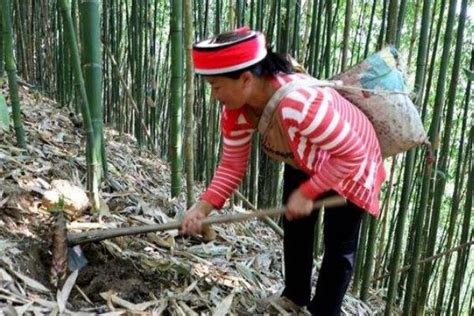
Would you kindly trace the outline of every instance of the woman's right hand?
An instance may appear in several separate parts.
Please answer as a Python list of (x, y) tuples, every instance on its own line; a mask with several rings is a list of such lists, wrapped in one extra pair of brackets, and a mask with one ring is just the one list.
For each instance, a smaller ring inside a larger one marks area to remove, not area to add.
[(202, 224), (202, 220), (207, 217), (210, 212), (212, 211), (213, 207), (211, 204), (205, 201), (199, 201), (186, 212), (183, 218), (181, 226), (181, 233), (188, 235), (193, 235), (200, 234), (203, 228)]

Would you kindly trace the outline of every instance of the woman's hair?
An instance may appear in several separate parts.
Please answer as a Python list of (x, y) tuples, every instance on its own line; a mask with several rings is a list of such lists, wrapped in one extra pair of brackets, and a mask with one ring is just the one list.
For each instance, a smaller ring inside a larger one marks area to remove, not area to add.
[[(234, 79), (238, 79), (242, 73), (249, 71), (258, 77), (262, 77), (275, 74), (280, 72), (287, 73), (293, 73), (294, 71), (291, 61), (283, 55), (272, 52), (270, 47), (267, 47), (267, 54), (264, 59), (263, 59), (257, 63), (246, 68), (227, 73), (220, 74), (218, 75)], [(247, 32), (226, 32), (218, 35), (213, 39), (213, 43), (219, 44), (223, 44), (227, 43), (231, 44), (236, 42), (249, 36)]]

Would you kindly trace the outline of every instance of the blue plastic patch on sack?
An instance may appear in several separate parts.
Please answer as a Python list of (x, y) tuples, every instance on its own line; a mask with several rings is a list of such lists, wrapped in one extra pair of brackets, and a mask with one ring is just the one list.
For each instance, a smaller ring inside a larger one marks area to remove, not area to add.
[[(405, 92), (406, 88), (402, 74), (395, 66), (391, 66), (391, 64), (396, 64), (396, 57), (398, 54), (396, 50), (392, 48), (389, 55), (378, 53), (372, 55), (364, 61), (364, 67), (367, 70), (360, 75), (360, 82), (362, 87), (366, 89), (378, 89), (392, 91)], [(392, 62), (386, 60), (385, 58), (393, 58)]]
[(341, 95), (360, 109), (371, 122), (377, 135), (383, 156), (389, 157), (408, 150), (416, 146), (427, 142), (427, 137), (417, 110), (409, 96), (410, 91), (405, 83), (402, 69), (399, 62), (399, 53), (392, 47), (387, 47), (341, 74), (336, 75), (333, 79), (343, 82), (337, 89)]

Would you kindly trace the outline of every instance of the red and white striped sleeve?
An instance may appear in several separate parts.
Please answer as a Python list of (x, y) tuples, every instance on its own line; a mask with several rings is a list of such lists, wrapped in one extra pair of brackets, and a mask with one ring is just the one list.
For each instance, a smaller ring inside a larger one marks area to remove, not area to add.
[(207, 189), (200, 198), (206, 201), (213, 205), (217, 209), (221, 209), (226, 201), (239, 185), (247, 170), (251, 146), (251, 139), (254, 131), (245, 115), (242, 111), (235, 113), (231, 113), (231, 115), (224, 110), (221, 123), (223, 139), (223, 149), (221, 158), (219, 164), (211, 182)]
[[(300, 186), (300, 190), (306, 197), (313, 199), (334, 187), (345, 179), (356, 173), (365, 157), (365, 147), (354, 128), (335, 110), (333, 97), (327, 89), (306, 89), (302, 88), (290, 93), (279, 108), (281, 117), (290, 139), (294, 154), (301, 161), (312, 171), (311, 178)], [(324, 150), (329, 154), (329, 158), (318, 162), (317, 150)], [(354, 124), (364, 124), (364, 122), (357, 122)]]

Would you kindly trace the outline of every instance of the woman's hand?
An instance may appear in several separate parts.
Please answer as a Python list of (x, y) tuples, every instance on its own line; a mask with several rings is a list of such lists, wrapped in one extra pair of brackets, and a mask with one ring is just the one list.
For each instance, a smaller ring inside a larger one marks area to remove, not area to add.
[(201, 233), (203, 229), (202, 220), (207, 217), (210, 212), (212, 211), (213, 207), (212, 205), (205, 201), (199, 201), (186, 212), (183, 218), (181, 226), (181, 233), (188, 235), (195, 235)]
[(286, 218), (291, 221), (292, 220), (297, 219), (308, 216), (312, 213), (314, 204), (313, 200), (307, 198), (303, 195), (299, 189), (297, 189), (292, 192), (287, 202), (287, 209), (285, 213)]

